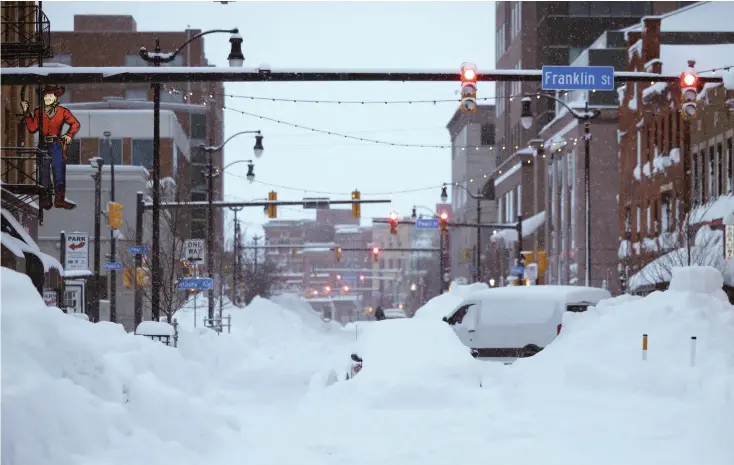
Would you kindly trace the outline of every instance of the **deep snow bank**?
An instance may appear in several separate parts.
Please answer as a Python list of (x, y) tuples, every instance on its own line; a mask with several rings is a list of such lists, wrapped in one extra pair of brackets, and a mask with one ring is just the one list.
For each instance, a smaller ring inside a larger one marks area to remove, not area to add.
[(477, 283), (466, 285), (461, 285), (454, 282), (450, 287), (450, 291), (435, 297), (427, 302), (415, 312), (414, 318), (422, 319), (427, 318), (441, 321), (443, 317), (448, 316), (461, 302), (465, 298), (473, 293), (489, 289), (488, 285), (484, 283)]
[(93, 324), (46, 306), (28, 277), (3, 267), (1, 276), (2, 362), (2, 465), (60, 465), (90, 463), (196, 463), (209, 448), (216, 447), (222, 437), (238, 430), (234, 418), (216, 413), (204, 395), (211, 390), (212, 373), (206, 366), (186, 361), (178, 351), (143, 337), (129, 334), (119, 325), (108, 323)]

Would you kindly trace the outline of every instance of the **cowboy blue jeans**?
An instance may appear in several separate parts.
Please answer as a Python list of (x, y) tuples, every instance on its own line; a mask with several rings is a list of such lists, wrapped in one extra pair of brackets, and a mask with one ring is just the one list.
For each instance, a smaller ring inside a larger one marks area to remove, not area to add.
[(62, 145), (61, 141), (55, 141), (47, 144), (47, 149), (51, 159), (44, 158), (41, 167), (41, 182), (43, 186), (49, 187), (51, 184), (51, 172), (53, 172), (53, 186), (57, 189), (65, 189), (66, 165), (63, 155)]

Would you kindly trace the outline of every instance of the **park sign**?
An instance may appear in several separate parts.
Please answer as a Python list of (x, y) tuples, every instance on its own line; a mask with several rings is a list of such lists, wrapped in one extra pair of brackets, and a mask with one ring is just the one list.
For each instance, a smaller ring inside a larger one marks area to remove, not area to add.
[(89, 234), (85, 232), (73, 232), (65, 235), (65, 245), (64, 262), (63, 266), (66, 271), (81, 270), (89, 270)]
[(542, 71), (542, 90), (547, 91), (614, 91), (614, 67), (610, 66), (543, 66)]

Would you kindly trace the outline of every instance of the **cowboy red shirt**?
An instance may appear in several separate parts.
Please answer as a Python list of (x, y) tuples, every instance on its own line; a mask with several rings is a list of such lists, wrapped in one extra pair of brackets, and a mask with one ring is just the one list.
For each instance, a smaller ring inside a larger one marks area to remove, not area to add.
[[(69, 110), (61, 106), (56, 106), (54, 114), (50, 116), (43, 110), (42, 131), (42, 136), (52, 136), (59, 137), (66, 135), (73, 138), (80, 128), (80, 123)], [(31, 133), (35, 133), (39, 128), (38, 122), (39, 110), (40, 109), (36, 108), (32, 117), (28, 112), (25, 116), (26, 126)], [(61, 134), (64, 123), (68, 124), (69, 128), (66, 134)], [(64, 153), (66, 151), (64, 146)]]

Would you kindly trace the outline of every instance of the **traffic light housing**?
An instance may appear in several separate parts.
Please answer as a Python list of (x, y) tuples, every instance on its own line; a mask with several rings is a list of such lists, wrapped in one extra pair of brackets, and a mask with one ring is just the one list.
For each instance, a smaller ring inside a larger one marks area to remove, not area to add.
[(465, 264), (469, 262), (470, 258), (471, 249), (467, 248), (462, 248), (462, 264)]
[(439, 221), (440, 229), (442, 233), (446, 233), (448, 229), (448, 213), (444, 212), (439, 216)]
[(295, 259), (297, 254), (297, 250), (295, 247), (291, 249), (291, 254), (293, 259)]
[(680, 82), (681, 92), (681, 110), (685, 118), (690, 118), (692, 119), (696, 117), (697, 107), (696, 101), (698, 93), (702, 90), (700, 85), (700, 81), (697, 74), (693, 68), (695, 63), (693, 61), (689, 61), (689, 66), (687, 70), (681, 74)]
[(476, 65), (472, 63), (463, 63), (461, 69), (461, 97), (460, 108), (463, 113), (474, 113), (477, 109), (477, 101), (476, 103), (478, 73)]
[[(354, 202), (356, 203), (352, 203), (352, 216), (355, 218), (360, 218), (361, 216), (361, 205), (362, 204)], [(360, 191), (356, 190), (355, 189), (352, 193), (352, 200), (360, 200), (361, 196)]]
[[(268, 204), (267, 209), (268, 218), (277, 218), (277, 205), (269, 205)], [(268, 195), (268, 200), (271, 201), (277, 201), (277, 192), (273, 191), (271, 191)]]
[(337, 262), (340, 262), (342, 257), (342, 247), (341, 249), (340, 247), (335, 249), (336, 259)]
[(390, 233), (393, 234), (397, 234), (398, 220), (398, 215), (396, 212), (392, 212), (389, 217)]
[(107, 205), (108, 224), (111, 229), (116, 230), (120, 228), (123, 224), (123, 205), (117, 202), (113, 202), (109, 201)]
[(373, 259), (373, 260), (376, 264), (379, 260), (380, 249), (377, 247), (373, 247), (372, 251)]

